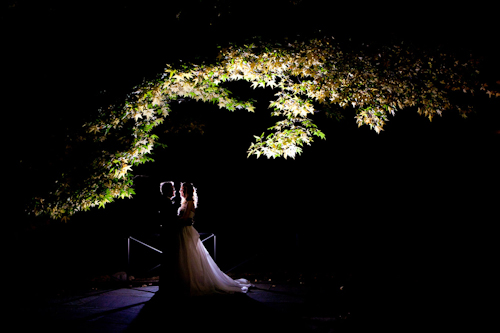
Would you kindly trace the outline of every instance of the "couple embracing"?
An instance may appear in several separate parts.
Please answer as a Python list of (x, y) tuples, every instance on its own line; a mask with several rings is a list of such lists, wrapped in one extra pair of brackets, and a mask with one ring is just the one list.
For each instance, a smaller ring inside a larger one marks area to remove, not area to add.
[(163, 225), (164, 245), (163, 249), (164, 257), (163, 270), (160, 283), (163, 295), (170, 293), (174, 296), (198, 296), (219, 293), (246, 293), (251, 285), (248, 280), (242, 279), (234, 280), (220, 270), (200, 240), (200, 235), (193, 226), (198, 200), (196, 189), (191, 183), (181, 183), (180, 196), (176, 195), (175, 184), (172, 182), (162, 183), (169, 186), (163, 186), (162, 193), (168, 197), (167, 210)]

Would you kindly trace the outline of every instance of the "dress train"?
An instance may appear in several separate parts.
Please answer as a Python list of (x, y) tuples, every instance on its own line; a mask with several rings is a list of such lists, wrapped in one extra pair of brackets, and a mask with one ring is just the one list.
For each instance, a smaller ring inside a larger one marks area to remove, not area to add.
[(184, 292), (191, 296), (196, 296), (217, 293), (246, 293), (251, 285), (249, 281), (245, 279), (238, 279), (234, 280), (220, 270), (210, 255), (201, 241), (200, 236), (194, 227), (190, 226), (185, 226), (178, 235), (179, 247), (179, 260), (177, 270), (180, 282), (184, 288)]

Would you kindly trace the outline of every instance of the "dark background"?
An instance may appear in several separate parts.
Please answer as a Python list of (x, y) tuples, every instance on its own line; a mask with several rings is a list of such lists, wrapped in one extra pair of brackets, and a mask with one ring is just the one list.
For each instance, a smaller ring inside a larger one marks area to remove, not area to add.
[(204, 124), (204, 133), (165, 134), (160, 127), (156, 132), (168, 148), (153, 151), (156, 162), (134, 167), (133, 174), (148, 176), (137, 178), (135, 198), (116, 201), (104, 209), (77, 214), (66, 224), (25, 216), (24, 205), (33, 195), (43, 195), (61, 172), (66, 136), (76, 132), (98, 107), (120, 100), (136, 85), (162, 71), (165, 64), (191, 60), (198, 56), (209, 58), (216, 54), (218, 44), (244, 41), (255, 36), (271, 39), (329, 36), (354, 43), (401, 42), (432, 48), (438, 45), (462, 54), (472, 53), (484, 59), (485, 80), (500, 79), (492, 8), (440, 6), (423, 2), (398, 8), (381, 2), (325, 5), (320, 1), (280, 1), (186, 1), (171, 3), (121, 1), (113, 2), (12, 1), (1, 9), (5, 79), (4, 140), (7, 150), (8, 215), (4, 223), (12, 248), (10, 271), (32, 279), (67, 284), (99, 274), (110, 274), (126, 268), (126, 236), (151, 234), (160, 223), (157, 204), (159, 182), (175, 178), (193, 181), (198, 188), (199, 202), (196, 229), (218, 233), (218, 262), (223, 270), (259, 253), (276, 255), (299, 271), (346, 270), (370, 277), (381, 275), (388, 277), (414, 276), (467, 290), (467, 276), (489, 277), (493, 254), (497, 249), (494, 224), (498, 219), (498, 159), (499, 123), (498, 102), (479, 97), (476, 113), (464, 120), (451, 110), (431, 123), (411, 109), (399, 111), (378, 135), (367, 127), (357, 128), (353, 113), (338, 123), (319, 113), (313, 118), (328, 139), (317, 141), (294, 160), (273, 160), (246, 158), (246, 150), (254, 138), (274, 123), (266, 106), (274, 93), (269, 89), (246, 90), (245, 82), (227, 86), (243, 98), (257, 98), (256, 114), (220, 110), (216, 106), (188, 101), (172, 108), (176, 114), (184, 114)]

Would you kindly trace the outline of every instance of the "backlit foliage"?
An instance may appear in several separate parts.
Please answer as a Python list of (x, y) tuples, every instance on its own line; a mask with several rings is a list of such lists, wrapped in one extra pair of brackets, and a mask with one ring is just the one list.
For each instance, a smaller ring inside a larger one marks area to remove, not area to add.
[[(176, 66), (168, 65), (162, 75), (135, 88), (122, 104), (101, 111), (95, 121), (85, 124), (87, 136), (79, 138), (99, 143), (112, 142), (91, 163), (85, 180), (76, 185), (65, 179), (58, 180), (58, 189), (46, 198), (35, 198), (30, 210), (37, 215), (46, 214), (55, 219), (65, 219), (76, 212), (96, 206), (101, 207), (117, 198), (130, 197), (133, 193), (131, 172), (134, 166), (152, 160), (148, 155), (156, 147), (158, 137), (151, 133), (152, 129), (161, 124), (171, 111), (172, 102), (181, 98), (213, 103), (229, 111), (242, 110), (254, 112), (253, 100), (245, 101), (236, 98), (221, 84), (229, 81), (244, 80), (250, 83), (252, 88), (273, 88), (276, 98), (270, 102), (271, 114), (280, 117), (268, 135), (255, 136), (256, 140), (248, 149), (248, 155), (291, 158), (301, 153), (304, 144), (310, 145), (314, 136), (324, 138), (323, 134), (311, 120), (316, 108), (327, 109), (337, 106), (354, 110), (358, 126), (367, 125), (378, 133), (383, 132), (388, 116), (408, 107), (416, 107), (418, 113), (430, 119), (454, 108), (465, 118), (473, 106), (457, 104), (453, 99), (454, 95), (484, 93), (491, 97), (499, 97), (500, 93), (492, 90), (478, 79), (477, 61), (472, 58), (458, 60), (451, 54), (436, 52), (429, 53), (400, 45), (377, 47), (362, 45), (354, 49), (345, 50), (333, 39), (318, 39), (310, 41), (281, 44), (259, 43), (241, 46), (230, 46), (221, 50), (215, 63), (209, 65), (202, 63)], [(338, 111), (330, 113), (332, 117), (345, 116), (347, 112)]]

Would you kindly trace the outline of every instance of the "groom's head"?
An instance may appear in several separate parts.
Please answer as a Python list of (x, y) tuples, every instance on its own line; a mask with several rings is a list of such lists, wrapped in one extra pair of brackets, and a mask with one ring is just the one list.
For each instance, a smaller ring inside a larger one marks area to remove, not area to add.
[(175, 191), (174, 182), (172, 181), (168, 181), (160, 184), (160, 192), (164, 195), (170, 199), (172, 199), (174, 196), (175, 198)]

